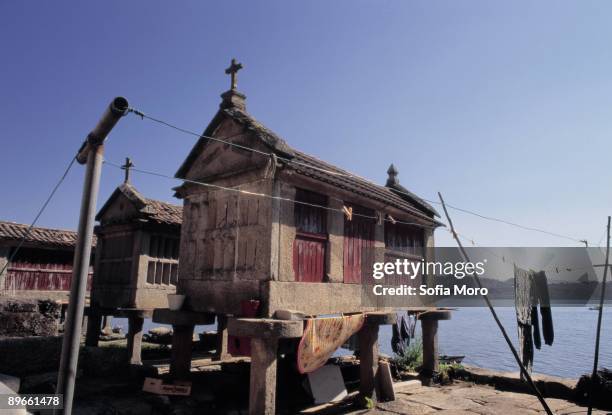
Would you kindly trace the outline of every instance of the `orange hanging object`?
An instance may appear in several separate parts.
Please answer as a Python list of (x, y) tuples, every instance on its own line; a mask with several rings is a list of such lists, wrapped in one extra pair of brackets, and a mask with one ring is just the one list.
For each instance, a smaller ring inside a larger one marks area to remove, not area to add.
[(297, 364), (299, 372), (303, 374), (312, 372), (326, 364), (327, 360), (332, 356), (334, 352), (346, 342), (351, 336), (359, 331), (363, 325), (365, 320), (365, 315), (363, 313), (337, 317), (330, 317), (324, 318), (308, 319), (303, 336), (298, 347)]
[(352, 221), (353, 212), (353, 208), (351, 207), (343, 206), (343, 209), (342, 209), (348, 221)]

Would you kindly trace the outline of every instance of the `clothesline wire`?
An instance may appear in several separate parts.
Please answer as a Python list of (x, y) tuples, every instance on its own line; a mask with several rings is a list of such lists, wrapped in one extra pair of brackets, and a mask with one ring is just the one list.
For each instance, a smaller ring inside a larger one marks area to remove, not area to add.
[[(466, 242), (470, 243), (474, 246), (489, 252), (489, 253), (497, 258), (501, 261), (505, 263), (506, 262), (517, 264), (523, 268), (525, 268), (520, 262), (514, 258), (508, 257), (508, 258), (504, 255), (501, 256), (492, 249), (476, 242), (474, 238), (469, 237), (466, 235), (455, 231), (455, 234)], [(581, 267), (577, 268), (568, 266), (554, 265), (549, 265), (549, 266), (541, 270), (546, 271), (555, 272), (559, 275), (559, 271), (573, 272), (578, 271), (590, 270), (594, 268), (594, 266), (588, 267)], [(452, 234), (452, 230), (448, 229), (447, 230)]]
[[(293, 203), (340, 213), (344, 215), (346, 213), (341, 209), (334, 208), (317, 204), (295, 200), (293, 199), (240, 189), (235, 187), (227, 187), (190, 179), (180, 178), (175, 177), (161, 173), (132, 167), (131, 170), (144, 174), (155, 176), (171, 180), (185, 182), (221, 190), (234, 192), (251, 196), (261, 197)], [(507, 260), (516, 263), (520, 263), (513, 259), (504, 257), (497, 254), (492, 250), (476, 242), (474, 238), (471, 238), (459, 232), (454, 232), (460, 237), (474, 246), (478, 246), (482, 249), (486, 250), (503, 262)], [(423, 227), (429, 227), (426, 224), (413, 222), (409, 222), (386, 218), (382, 219), (387, 222)], [(576, 271), (582, 269), (557, 266), (550, 266), (544, 270), (553, 271), (557, 269), (562, 269), (568, 271)], [(353, 216), (362, 217), (369, 219), (378, 220), (378, 217), (359, 213), (353, 213)], [(105, 160), (104, 164), (120, 169), (124, 168), (117, 163)], [(446, 229), (451, 233), (451, 229)]]
[[(267, 152), (243, 145), (227, 141), (230, 138), (243, 134), (243, 132), (238, 133), (228, 137), (220, 138), (204, 135), (175, 125), (155, 117), (149, 116), (140, 111), (133, 108), (127, 110), (144, 119), (145, 118), (176, 130), (183, 133), (205, 139), (222, 143), (243, 150), (249, 151), (268, 157), (272, 156), (273, 153)], [(348, 177), (351, 175), (345, 173), (333, 171), (297, 161), (284, 157), (276, 155), (277, 159), (281, 160), (287, 163), (299, 165), (333, 175)]]
[[(252, 196), (260, 197), (313, 207), (341, 213), (346, 214), (344, 210), (316, 204), (268, 194), (264, 193), (254, 192), (234, 187), (227, 187), (190, 179), (174, 177), (166, 174), (132, 167), (130, 171), (135, 171), (140, 173), (164, 178), (177, 181), (185, 182), (225, 191), (229, 191)], [(383, 217), (382, 220), (387, 222), (422, 227), (432, 227), (431, 225), (415, 222), (407, 222)], [(362, 217), (364, 218), (378, 220), (380, 217), (353, 212), (352, 216)], [(113, 162), (105, 160), (104, 164), (121, 169), (122, 169), (122, 166)]]
[[(0, 271), (0, 275), (3, 275), (10, 263), (11, 264), (25, 242), (38, 220), (44, 212), (59, 188), (64, 181), (76, 160), (76, 155), (70, 161), (63, 173), (52, 189), (47, 198), (28, 227), (14, 250)], [(0, 291), (4, 291), (4, 287), (0, 287)]]
[[(263, 151), (229, 141), (228, 139), (243, 133), (238, 133), (228, 137), (218, 138), (204, 135), (176, 125), (161, 119), (147, 115), (143, 112), (137, 109), (131, 107), (127, 110), (143, 119), (147, 119), (162, 125), (166, 126), (182, 133), (226, 144), (230, 146), (265, 156), (270, 157), (273, 153)], [(475, 216), (485, 220), (501, 223), (521, 229), (529, 231), (536, 232), (588, 245), (587, 239), (579, 239), (571, 236), (549, 231), (544, 229), (524, 225), (511, 221), (482, 214), (471, 210), (448, 204), (447, 207), (457, 211)], [(356, 178), (370, 182), (369, 180), (355, 174), (347, 172), (340, 172), (322, 168), (280, 156), (276, 155), (278, 159), (290, 164), (299, 165), (333, 175), (343, 177)], [(419, 197), (411, 193), (404, 192), (393, 188), (393, 192), (409, 196), (431, 204), (441, 205), (439, 201), (432, 200)]]

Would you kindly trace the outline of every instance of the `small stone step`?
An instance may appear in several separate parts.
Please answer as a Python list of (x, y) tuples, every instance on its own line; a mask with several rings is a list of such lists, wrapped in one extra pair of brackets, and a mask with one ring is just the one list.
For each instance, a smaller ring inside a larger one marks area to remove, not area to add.
[(403, 392), (410, 391), (414, 389), (416, 389), (422, 386), (422, 382), (419, 380), (415, 379), (413, 380), (403, 381), (394, 383), (393, 386), (395, 392)]

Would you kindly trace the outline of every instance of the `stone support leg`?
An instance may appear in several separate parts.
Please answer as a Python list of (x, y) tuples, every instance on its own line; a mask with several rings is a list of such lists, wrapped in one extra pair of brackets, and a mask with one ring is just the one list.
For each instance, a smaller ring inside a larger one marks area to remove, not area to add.
[(251, 359), (250, 380), (249, 403), (249, 415), (275, 415), (276, 395), (277, 361), (278, 339), (274, 338), (251, 338)]
[(426, 318), (421, 320), (422, 328), (423, 354), (423, 369), (424, 375), (429, 376), (438, 371), (438, 338), (437, 334), (438, 330), (438, 320), (433, 318)]
[(94, 308), (90, 308), (90, 309), (87, 321), (86, 336), (86, 341), (85, 339), (86, 346), (94, 347), (98, 346), (101, 324), (102, 316), (99, 311)]
[(228, 319), (228, 334), (234, 336), (247, 337), (251, 338), (251, 360), (249, 406), (249, 415), (275, 415), (276, 399), (277, 359), (279, 339), (295, 339), (301, 337), (303, 333), (303, 321), (247, 318)]
[(222, 360), (228, 357), (228, 339), (227, 320), (227, 316), (221, 314), (217, 316), (217, 337), (216, 354), (215, 356), (217, 360)]
[(367, 324), (366, 322), (358, 333), (359, 343), (360, 371), (360, 394), (365, 397), (375, 399), (377, 394), (378, 358), (379, 351), (378, 344), (378, 336), (379, 326), (374, 324)]
[(176, 379), (186, 379), (190, 375), (192, 355), (194, 325), (173, 325), (173, 333), (170, 372), (171, 376)]
[(128, 353), (128, 360), (131, 365), (142, 365), (141, 356), (143, 329), (144, 318), (139, 316), (128, 316), (128, 323), (127, 345)]
[(421, 321), (423, 349), (423, 365), (421, 375), (425, 378), (423, 383), (427, 384), (427, 378), (431, 378), (439, 370), (438, 332), (438, 322), (441, 320), (451, 320), (451, 311), (444, 309), (435, 309), (418, 315), (418, 319)]

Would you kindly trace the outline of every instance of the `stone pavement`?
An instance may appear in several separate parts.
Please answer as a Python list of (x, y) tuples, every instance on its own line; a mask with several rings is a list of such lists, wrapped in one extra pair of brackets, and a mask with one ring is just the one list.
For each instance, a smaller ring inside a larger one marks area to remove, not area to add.
[[(354, 415), (361, 414), (373, 415), (378, 414), (383, 415), (399, 414), (420, 415), (424, 414), (449, 415), (495, 415), (500, 414), (507, 415), (522, 414), (533, 415), (545, 413), (536, 397), (528, 394), (500, 391), (490, 386), (455, 381), (452, 385), (440, 387), (420, 387), (411, 389), (404, 392), (396, 392), (396, 401), (377, 404), (375, 409), (370, 411), (354, 411), (349, 413)], [(587, 408), (566, 400), (551, 398), (546, 398), (547, 403), (556, 415), (570, 415), (586, 414)], [(593, 415), (605, 415), (610, 413), (607, 411), (593, 410)]]

